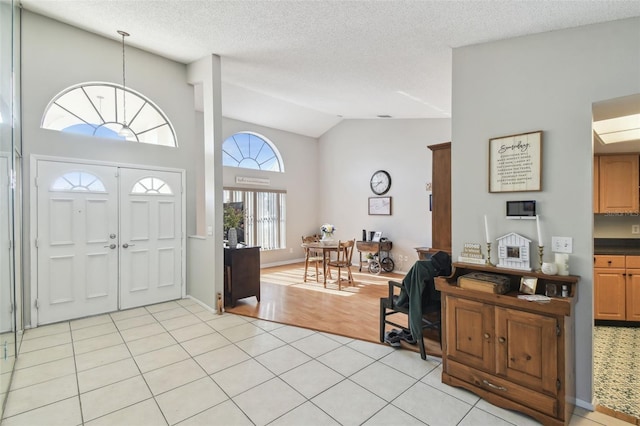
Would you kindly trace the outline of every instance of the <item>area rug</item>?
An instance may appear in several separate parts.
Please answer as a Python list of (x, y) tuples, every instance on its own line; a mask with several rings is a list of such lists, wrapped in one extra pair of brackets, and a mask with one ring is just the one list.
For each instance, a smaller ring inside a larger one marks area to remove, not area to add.
[(631, 327), (594, 326), (594, 395), (598, 404), (606, 408), (640, 419), (640, 328)]

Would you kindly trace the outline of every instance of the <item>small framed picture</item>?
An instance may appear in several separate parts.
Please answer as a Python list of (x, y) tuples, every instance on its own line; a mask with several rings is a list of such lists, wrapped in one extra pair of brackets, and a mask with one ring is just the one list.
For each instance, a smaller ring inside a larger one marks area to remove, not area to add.
[(536, 294), (537, 280), (539, 280), (535, 277), (529, 277), (523, 276), (521, 279), (519, 291), (522, 293), (529, 294)]
[(391, 215), (391, 197), (369, 197), (368, 202), (368, 215)]
[(380, 231), (376, 231), (374, 234), (373, 239), (372, 237), (372, 242), (379, 242), (381, 238), (382, 234), (382, 232)]

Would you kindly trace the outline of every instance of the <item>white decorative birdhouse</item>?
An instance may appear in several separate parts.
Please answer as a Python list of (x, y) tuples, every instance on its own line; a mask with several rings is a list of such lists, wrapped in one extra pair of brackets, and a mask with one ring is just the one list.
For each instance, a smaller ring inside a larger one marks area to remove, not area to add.
[(497, 266), (507, 268), (530, 271), (532, 270), (530, 264), (530, 246), (531, 240), (515, 233), (510, 233), (497, 239), (498, 243), (498, 254), (499, 262)]

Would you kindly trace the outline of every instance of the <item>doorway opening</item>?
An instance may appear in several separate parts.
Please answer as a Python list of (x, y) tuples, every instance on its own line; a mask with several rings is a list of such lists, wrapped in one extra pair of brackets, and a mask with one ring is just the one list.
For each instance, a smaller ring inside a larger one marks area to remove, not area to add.
[[(640, 113), (640, 93), (594, 103), (592, 107), (593, 122), (594, 212), (593, 228), (594, 268), (593, 292), (594, 310), (593, 339), (593, 399), (598, 411), (635, 423), (640, 420), (640, 392), (637, 388), (640, 378), (640, 355), (636, 349), (640, 344), (640, 268), (640, 252), (640, 197), (639, 193), (640, 139), (631, 128), (615, 128), (605, 129), (602, 125), (640, 121), (630, 116)], [(611, 142), (616, 139), (624, 139), (619, 142)], [(625, 133), (631, 137), (622, 137)]]

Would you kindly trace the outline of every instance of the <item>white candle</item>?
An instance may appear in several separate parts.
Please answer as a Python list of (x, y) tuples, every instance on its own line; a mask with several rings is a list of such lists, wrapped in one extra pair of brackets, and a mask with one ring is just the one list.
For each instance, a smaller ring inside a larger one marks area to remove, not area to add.
[(486, 243), (490, 243), (489, 231), (488, 227), (487, 216), (485, 213), (484, 218), (485, 230), (486, 242)]
[(543, 246), (544, 246), (542, 238), (542, 236), (540, 224), (539, 215), (536, 215), (536, 220), (538, 239), (538, 245), (542, 247)]

